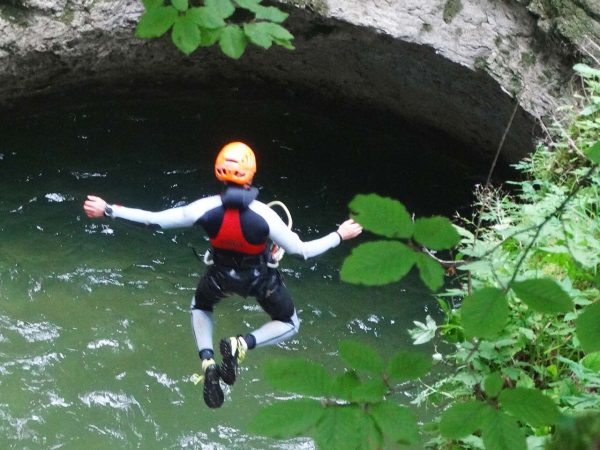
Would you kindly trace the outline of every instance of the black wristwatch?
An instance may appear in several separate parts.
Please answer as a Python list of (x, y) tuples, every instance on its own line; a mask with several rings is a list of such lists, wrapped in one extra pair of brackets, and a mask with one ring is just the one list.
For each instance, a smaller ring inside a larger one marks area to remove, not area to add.
[(104, 215), (111, 218), (114, 216), (112, 216), (113, 212), (113, 208), (109, 205), (107, 204), (104, 211)]

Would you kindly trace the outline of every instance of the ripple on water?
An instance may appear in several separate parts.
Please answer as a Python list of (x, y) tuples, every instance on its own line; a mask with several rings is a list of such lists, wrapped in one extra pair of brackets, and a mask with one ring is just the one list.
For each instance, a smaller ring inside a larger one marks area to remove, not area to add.
[(67, 201), (73, 201), (74, 197), (73, 196), (59, 193), (47, 193), (46, 195), (45, 193), (45, 198), (51, 203), (59, 203)]
[(87, 348), (93, 350), (105, 347), (114, 348), (119, 348), (120, 345), (118, 341), (111, 339), (98, 339), (98, 340), (91, 342), (87, 344)]
[(90, 172), (71, 171), (71, 175), (78, 180), (82, 179), (97, 178), (106, 178), (107, 174), (106, 173)]
[(372, 327), (368, 326), (363, 320), (356, 318), (348, 322), (347, 327), (352, 334), (356, 333), (357, 331), (361, 331), (367, 333), (371, 331), (372, 331)]
[(60, 362), (64, 357), (64, 355), (60, 353), (53, 353), (48, 354), (35, 356), (27, 358), (20, 358), (15, 361), (24, 369), (29, 370), (35, 368), (40, 368), (44, 369), (49, 366), (56, 362)]
[(80, 401), (88, 407), (93, 407), (97, 406), (102, 407), (107, 407), (119, 410), (129, 411), (132, 407), (136, 407), (140, 408), (140, 405), (134, 397), (123, 393), (118, 393), (107, 391), (93, 391), (79, 396)]
[(174, 380), (170, 378), (167, 374), (163, 373), (159, 373), (152, 370), (146, 370), (146, 374), (151, 377), (155, 379), (160, 384), (168, 388), (170, 388), (178, 383)]
[(67, 402), (64, 398), (55, 392), (51, 391), (47, 393), (48, 397), (48, 400), (47, 407), (51, 406), (68, 408), (68, 407), (72, 406), (72, 403)]
[[(5, 316), (0, 316), (0, 325), (6, 330), (14, 331), (23, 337), (28, 342), (52, 341), (60, 336), (59, 330), (62, 328), (49, 322), (26, 322), (18, 320), (13, 320)], [(7, 339), (0, 334), (0, 342)]]
[(83, 288), (88, 291), (91, 291), (91, 286), (104, 285), (109, 285), (122, 287), (126, 284), (122, 282), (123, 276), (118, 269), (101, 269), (86, 267), (78, 267), (75, 271), (59, 274), (54, 274), (50, 277), (65, 282), (70, 282), (83, 281)]
[(34, 413), (31, 417), (15, 417), (8, 412), (10, 405), (6, 404), (0, 404), (0, 430), (5, 437), (21, 441), (28, 440), (32, 440), (36, 438), (36, 435), (34, 431), (30, 429), (30, 422), (39, 423), (44, 423), (43, 419)]

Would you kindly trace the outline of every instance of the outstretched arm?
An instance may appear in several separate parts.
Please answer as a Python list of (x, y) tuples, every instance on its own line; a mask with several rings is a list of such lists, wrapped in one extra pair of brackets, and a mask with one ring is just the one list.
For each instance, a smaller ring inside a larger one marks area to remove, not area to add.
[(339, 226), (337, 232), (342, 240), (347, 240), (356, 237), (361, 234), (363, 229), (361, 225), (357, 222), (352, 219), (348, 219)]
[(199, 218), (221, 200), (217, 197), (210, 197), (198, 200), (186, 206), (169, 209), (158, 212), (154, 212), (115, 205), (109, 205), (101, 198), (96, 196), (88, 195), (83, 207), (85, 212), (88, 217), (93, 218), (101, 217), (105, 215), (112, 218), (117, 218), (156, 228), (160, 228), (164, 229), (173, 228), (188, 227), (194, 225)]
[(284, 249), (289, 253), (299, 255), (306, 259), (319, 255), (334, 247), (338, 246), (342, 241), (356, 237), (362, 232), (362, 226), (351, 219), (347, 220), (339, 226), (337, 230), (317, 239), (303, 242), (297, 234), (290, 230), (277, 214), (267, 206), (258, 202), (252, 203), (257, 212), (263, 216), (269, 225), (269, 236), (276, 244)]
[(96, 218), (104, 216), (106, 210), (107, 204), (102, 198), (92, 195), (88, 195), (83, 207), (86, 214), (89, 218)]

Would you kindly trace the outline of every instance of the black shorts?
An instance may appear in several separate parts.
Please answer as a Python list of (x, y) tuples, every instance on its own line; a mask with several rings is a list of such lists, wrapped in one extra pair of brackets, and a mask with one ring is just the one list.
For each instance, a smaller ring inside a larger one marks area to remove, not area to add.
[(206, 274), (201, 278), (195, 293), (193, 308), (211, 312), (214, 306), (223, 298), (229, 294), (237, 294), (243, 297), (254, 296), (264, 311), (274, 320), (291, 323), (294, 312), (294, 307), (291, 297), (279, 271), (269, 267), (265, 263), (253, 268), (243, 269), (235, 269), (215, 264), (209, 267)]

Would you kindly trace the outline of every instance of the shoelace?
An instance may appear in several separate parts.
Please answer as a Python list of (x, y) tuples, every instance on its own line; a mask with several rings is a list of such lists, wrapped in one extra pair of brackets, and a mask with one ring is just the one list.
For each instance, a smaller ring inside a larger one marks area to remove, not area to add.
[[(237, 346), (237, 353), (238, 351), (237, 360), (238, 364), (239, 364), (245, 359), (247, 352), (247, 346), (243, 338), (239, 337), (235, 339)], [(235, 349), (234, 352), (235, 354)]]
[[(205, 373), (208, 368), (212, 365), (216, 365), (215, 361), (211, 358), (212, 359), (206, 359), (202, 361), (202, 368), (203, 374)], [(190, 381), (191, 381), (196, 385), (204, 380), (205, 376), (195, 373), (190, 377)]]

